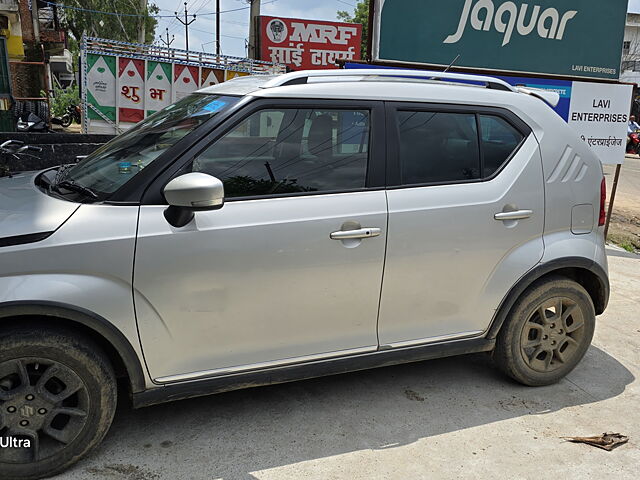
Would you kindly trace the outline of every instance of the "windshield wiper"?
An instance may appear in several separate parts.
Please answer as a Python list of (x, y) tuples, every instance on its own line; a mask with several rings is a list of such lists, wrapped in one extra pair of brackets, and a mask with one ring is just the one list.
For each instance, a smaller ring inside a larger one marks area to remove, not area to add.
[(90, 188), (77, 183), (71, 180), (64, 180), (58, 183), (57, 183), (52, 186), (58, 193), (61, 193), (59, 189), (61, 188), (78, 193), (85, 195), (94, 199), (99, 199), (98, 195)]

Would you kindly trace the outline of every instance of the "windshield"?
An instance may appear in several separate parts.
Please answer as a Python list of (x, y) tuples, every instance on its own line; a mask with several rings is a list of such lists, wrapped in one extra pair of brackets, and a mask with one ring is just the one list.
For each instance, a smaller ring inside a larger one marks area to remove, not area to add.
[(132, 128), (103, 146), (77, 164), (65, 170), (61, 168), (53, 186), (59, 185), (58, 192), (79, 195), (91, 200), (103, 199), (117, 190), (184, 137), (221, 111), (238, 102), (240, 97), (205, 94), (193, 94), (150, 116)]

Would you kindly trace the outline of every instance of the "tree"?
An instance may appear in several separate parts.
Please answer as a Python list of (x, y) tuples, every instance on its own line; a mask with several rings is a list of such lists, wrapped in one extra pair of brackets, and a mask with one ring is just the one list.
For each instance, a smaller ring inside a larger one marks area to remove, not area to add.
[(369, 16), (369, 0), (360, 0), (356, 5), (352, 14), (346, 11), (337, 11), (337, 18), (342, 21), (350, 23), (359, 23), (363, 25), (362, 32), (361, 55), (361, 59), (367, 59), (367, 53), (368, 28)]
[[(155, 37), (155, 31), (158, 21), (152, 15), (159, 13), (159, 9), (153, 2), (147, 5), (147, 1), (135, 0), (64, 0), (62, 3), (66, 6), (81, 8), (85, 10), (75, 10), (70, 8), (64, 9), (64, 18), (61, 23), (64, 29), (68, 32), (78, 41), (85, 35), (129, 42), (139, 42), (139, 33), (144, 26), (145, 38), (145, 43), (152, 43)], [(100, 11), (127, 14), (143, 15), (143, 17), (99, 14), (94, 11)]]

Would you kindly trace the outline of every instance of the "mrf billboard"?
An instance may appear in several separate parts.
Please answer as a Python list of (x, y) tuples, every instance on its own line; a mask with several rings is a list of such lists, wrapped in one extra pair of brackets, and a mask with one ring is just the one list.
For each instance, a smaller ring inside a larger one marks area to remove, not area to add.
[(362, 25), (356, 24), (276, 17), (262, 16), (259, 19), (259, 48), (261, 60), (287, 65), (292, 70), (319, 69), (337, 68), (335, 64), (339, 60), (360, 60)]
[(375, 60), (409, 62), (441, 66), (448, 66), (459, 56), (455, 66), (497, 71), (608, 79), (618, 79), (628, 0), (446, 0), (374, 0), (373, 56)]

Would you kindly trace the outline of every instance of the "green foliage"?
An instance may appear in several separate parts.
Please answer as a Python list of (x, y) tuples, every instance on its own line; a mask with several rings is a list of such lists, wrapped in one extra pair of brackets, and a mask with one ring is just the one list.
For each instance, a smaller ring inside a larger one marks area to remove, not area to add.
[(369, 17), (369, 0), (361, 0), (356, 4), (353, 15), (346, 11), (337, 11), (337, 18), (342, 21), (350, 23), (359, 23), (363, 25), (363, 30), (361, 48), (361, 58), (366, 60), (367, 56), (368, 23)]
[(635, 253), (636, 250), (633, 244), (629, 242), (623, 242), (619, 244), (619, 246), (628, 252), (633, 253)]
[(147, 17), (132, 17), (108, 15), (69, 9), (64, 9), (64, 15), (61, 21), (62, 28), (71, 34), (68, 38), (68, 48), (72, 54), (74, 68), (77, 72), (80, 43), (83, 35), (135, 43), (138, 42), (138, 33), (143, 23), (145, 27), (145, 43), (153, 43), (158, 20), (150, 15), (158, 14), (159, 8), (153, 3), (147, 2), (146, 10), (140, 8), (141, 0), (66, 0), (59, 2), (65, 5), (91, 10), (132, 14), (143, 14)]
[(155, 37), (155, 30), (158, 22), (156, 18), (150, 16), (158, 13), (159, 9), (153, 2), (141, 9), (141, 0), (63, 0), (64, 5), (86, 9), (127, 14), (138, 14), (147, 15), (143, 17), (134, 17), (107, 15), (84, 11), (68, 9), (64, 10), (63, 28), (72, 34), (75, 40), (79, 41), (83, 34), (90, 36), (105, 38), (129, 42), (138, 42), (138, 34), (143, 24), (145, 28), (145, 43), (152, 43)]
[(249, 176), (236, 176), (226, 179), (224, 182), (225, 193), (228, 197), (241, 196), (245, 196), (249, 191), (253, 195), (265, 195), (279, 193), (291, 193), (313, 191), (312, 189), (298, 185), (296, 180), (292, 179), (290, 180), (274, 181), (259, 179), (255, 179)]
[[(54, 89), (51, 93), (51, 107), (52, 115), (60, 117), (65, 113), (68, 106), (73, 105), (80, 105), (79, 90), (78, 86), (69, 87), (64, 89), (54, 85)], [(43, 90), (40, 95), (45, 98), (46, 94)]]

